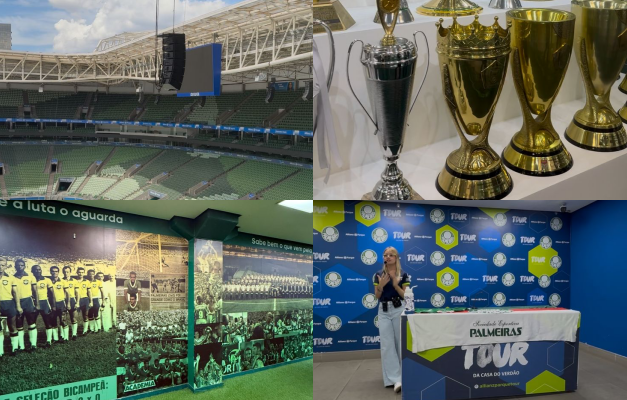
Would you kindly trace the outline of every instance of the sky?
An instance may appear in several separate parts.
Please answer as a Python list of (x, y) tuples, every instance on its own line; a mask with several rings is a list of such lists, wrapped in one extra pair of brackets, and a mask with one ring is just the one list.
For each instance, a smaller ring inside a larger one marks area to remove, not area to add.
[[(120, 33), (155, 30), (155, 10), (156, 0), (0, 0), (0, 23), (10, 23), (12, 27), (12, 49), (21, 51), (55, 53), (79, 53), (92, 52), (100, 40)], [(173, 3), (176, 2), (176, 11), (175, 20), (176, 24), (244, 0), (158, 0), (160, 7), (159, 29), (171, 27)]]

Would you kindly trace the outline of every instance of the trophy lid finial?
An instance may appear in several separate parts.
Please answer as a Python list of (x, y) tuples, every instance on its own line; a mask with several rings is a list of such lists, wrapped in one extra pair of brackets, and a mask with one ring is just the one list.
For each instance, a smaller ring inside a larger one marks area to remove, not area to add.
[[(383, 28), (385, 32), (384, 36), (381, 40), (381, 45), (393, 45), (397, 42), (393, 34), (397, 19), (400, 8), (401, 0), (376, 0), (377, 7), (377, 11)], [(387, 14), (392, 14), (391, 22), (388, 24), (385, 17), (383, 17)]]

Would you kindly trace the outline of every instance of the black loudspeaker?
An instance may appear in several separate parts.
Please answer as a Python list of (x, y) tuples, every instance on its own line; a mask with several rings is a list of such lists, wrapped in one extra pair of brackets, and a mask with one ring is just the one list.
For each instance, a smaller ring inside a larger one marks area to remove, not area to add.
[(185, 40), (185, 34), (178, 34), (171, 33), (161, 35), (163, 44), (163, 63), (161, 71), (160, 80), (160, 85), (168, 84), (179, 90), (182, 84), (185, 70), (186, 51)]
[(305, 85), (305, 91), (304, 91), (302, 99), (305, 101), (311, 101), (313, 98), (313, 81), (307, 81)]
[(267, 91), (265, 101), (267, 103), (269, 103), (273, 101), (274, 94), (275, 92), (274, 83), (269, 83), (267, 89)]

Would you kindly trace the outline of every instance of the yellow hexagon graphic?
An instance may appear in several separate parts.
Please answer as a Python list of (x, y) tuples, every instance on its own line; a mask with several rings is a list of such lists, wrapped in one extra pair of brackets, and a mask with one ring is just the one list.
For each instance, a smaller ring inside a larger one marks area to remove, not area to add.
[(558, 255), (558, 252), (552, 248), (544, 249), (539, 245), (528, 252), (528, 269), (530, 273), (539, 278), (543, 275), (551, 276), (559, 270), (552, 267), (550, 263), (551, 258)]
[(549, 371), (545, 371), (543, 372), (526, 383), (526, 394), (534, 394), (556, 392), (561, 392), (565, 391), (565, 380)]
[(355, 219), (365, 225), (370, 226), (380, 221), (380, 209), (379, 205), (373, 202), (360, 202), (355, 205)]
[(344, 221), (344, 201), (314, 201), (313, 228), (317, 231), (322, 233), (323, 229), (337, 225)]
[(448, 267), (443, 269), (437, 273), (437, 286), (447, 292), (449, 292), (459, 286), (459, 274), (454, 270)]
[(445, 249), (449, 250), (454, 247), (458, 244), (458, 231), (450, 226), (446, 225), (436, 230), (436, 244)]

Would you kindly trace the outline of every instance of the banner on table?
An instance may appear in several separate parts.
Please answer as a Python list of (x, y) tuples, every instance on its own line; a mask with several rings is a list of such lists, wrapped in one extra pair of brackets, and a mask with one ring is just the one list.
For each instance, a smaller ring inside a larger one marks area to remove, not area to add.
[(411, 334), (406, 317), (402, 317), (402, 367), (403, 399), (446, 400), (491, 397), (523, 396), (532, 394), (553, 393), (577, 390), (578, 347), (578, 331), (576, 342), (552, 341), (514, 341), (506, 343), (444, 347), (417, 353), (411, 351)]

